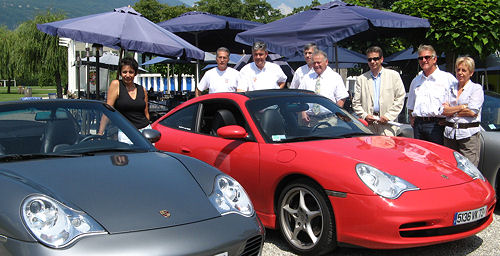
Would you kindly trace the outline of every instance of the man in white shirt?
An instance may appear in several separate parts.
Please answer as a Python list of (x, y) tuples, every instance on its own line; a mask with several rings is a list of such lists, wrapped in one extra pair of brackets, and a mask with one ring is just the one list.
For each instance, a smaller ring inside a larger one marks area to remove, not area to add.
[[(307, 74), (302, 78), (298, 89), (310, 90), (318, 94), (329, 98), (334, 102), (341, 107), (343, 107), (345, 100), (349, 95), (343, 81), (341, 76), (330, 68), (328, 65), (328, 59), (327, 55), (324, 51), (318, 50), (313, 53), (312, 58), (313, 67), (314, 71)], [(315, 85), (319, 82), (319, 88)]]
[[(328, 98), (335, 102), (339, 107), (343, 107), (345, 100), (349, 95), (347, 90), (340, 75), (331, 69), (328, 65), (328, 59), (327, 55), (324, 51), (318, 50), (313, 53), (312, 58), (314, 72), (311, 72), (307, 74), (302, 78), (298, 89), (302, 89), (311, 91)], [(321, 122), (330, 111), (326, 110), (321, 107), (318, 111), (314, 111), (314, 106), (309, 110), (302, 113), (302, 119), (305, 123), (309, 123), (312, 121), (315, 123)], [(312, 116), (317, 120), (311, 120)]]
[(209, 93), (226, 92), (235, 92), (237, 88), (239, 76), (239, 72), (232, 68), (227, 66), (229, 59), (230, 53), (228, 49), (224, 47), (217, 48), (216, 57), (217, 67), (211, 69), (205, 73), (198, 86), (196, 89), (195, 96), (197, 97), (201, 95), (204, 90), (208, 89)]
[(282, 70), (279, 65), (269, 62), (265, 62), (268, 54), (266, 44), (258, 41), (253, 44), (252, 51), (253, 62), (246, 65), (240, 70), (240, 78), (239, 76), (237, 91), (239, 92), (269, 89), (280, 89), (284, 88), (287, 77)]
[(444, 121), (443, 108), (443, 104), (450, 102), (447, 98), (448, 92), (452, 85), (457, 82), (456, 78), (451, 74), (440, 70), (437, 66), (437, 57), (436, 52), (432, 46), (428, 45), (421, 45), (418, 49), (418, 61), (422, 71), (412, 81), (410, 87), (407, 105), (410, 115), (410, 122), (413, 127), (414, 134), (414, 138), (428, 141), (443, 145)]
[(393, 70), (383, 68), (382, 64), (384, 60), (383, 56), (383, 52), (381, 48), (377, 46), (371, 46), (366, 51), (367, 60), (370, 70), (357, 77), (352, 102), (353, 109), (358, 116), (368, 122), (368, 128), (374, 133), (379, 135), (396, 136), (399, 127), (388, 124), (389, 121), (394, 121), (403, 109), (406, 91), (399, 73)]
[(311, 71), (313, 70), (312, 55), (317, 49), (317, 48), (316, 44), (312, 43), (310, 43), (305, 45), (303, 49), (304, 59), (306, 63), (306, 64), (298, 68), (297, 69), (294, 73), (294, 75), (292, 80), (289, 86), (289, 89), (298, 89), (301, 79), (307, 74)]

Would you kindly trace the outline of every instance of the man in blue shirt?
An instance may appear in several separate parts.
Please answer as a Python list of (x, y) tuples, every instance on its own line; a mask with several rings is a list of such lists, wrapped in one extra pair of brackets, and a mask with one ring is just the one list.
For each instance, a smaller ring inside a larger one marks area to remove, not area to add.
[(396, 71), (388, 69), (382, 68), (383, 58), (383, 52), (381, 48), (377, 46), (372, 46), (366, 50), (367, 59), (370, 70), (357, 77), (352, 102), (353, 109), (358, 116), (368, 122), (368, 128), (376, 134), (382, 135), (393, 136), (397, 135), (399, 127), (390, 124), (389, 121), (394, 121), (402, 110), (404, 103), (404, 99), (406, 94), (404, 86), (400, 76)]

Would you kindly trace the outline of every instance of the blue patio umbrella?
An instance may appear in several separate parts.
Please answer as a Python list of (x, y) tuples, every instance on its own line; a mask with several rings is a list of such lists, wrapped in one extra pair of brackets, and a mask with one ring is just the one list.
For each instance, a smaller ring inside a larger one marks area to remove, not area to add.
[[(164, 57), (156, 57), (154, 58), (141, 64), (142, 66), (146, 65), (150, 65), (160, 63), (176, 64), (179, 63), (192, 63), (181, 60)], [(206, 64), (211, 64), (216, 63), (215, 57), (216, 58), (215, 54), (205, 52), (205, 57), (203, 61)], [(235, 64), (239, 61), (242, 56), (238, 54), (230, 54), (228, 64)]]
[[(407, 61), (408, 60), (417, 60), (418, 54), (414, 49), (415, 48), (411, 47), (410, 48), (397, 52), (385, 58), (384, 57), (385, 62)], [(443, 52), (440, 57), (441, 58), (445, 58), (445, 54)]]
[[(160, 27), (143, 16), (130, 7), (115, 8), (113, 11), (42, 24), (37, 24), (37, 28), (41, 31), (51, 35), (70, 38), (74, 40), (89, 43), (93, 43), (115, 48), (120, 48), (120, 59), (124, 50), (152, 53), (157, 55), (179, 57), (195, 59), (203, 59), (204, 55), (202, 51), (176, 35)], [(99, 97), (99, 69), (97, 69), (97, 78), (96, 89), (97, 97)], [(96, 62), (99, 63), (99, 57)]]
[[(236, 42), (234, 39), (237, 33), (260, 26), (262, 23), (250, 21), (229, 17), (211, 14), (206, 12), (193, 11), (182, 14), (177, 17), (158, 23), (158, 25), (176, 34), (190, 42), (204, 51), (214, 52), (221, 46), (227, 47), (232, 52), (242, 52), (245, 50), (250, 50), (250, 46)], [(198, 61), (196, 64), (196, 80), (198, 84), (200, 68)]]
[(403, 35), (407, 36), (418, 35), (430, 27), (429, 22), (425, 19), (389, 12), (348, 4), (341, 1), (333, 1), (322, 5), (314, 7), (310, 9), (238, 34), (234, 40), (249, 45), (256, 41), (262, 41), (266, 43), (269, 51), (277, 53), (283, 56), (291, 56), (301, 51), (303, 46), (308, 43), (314, 42), (319, 46), (331, 46), (344, 39), (372, 39), (378, 36), (391, 37), (397, 35)]
[(203, 59), (205, 53), (176, 35), (164, 29), (147, 19), (130, 7), (117, 8), (113, 11), (42, 24), (37, 24), (37, 28), (41, 31), (51, 35), (70, 38), (81, 42), (101, 44), (105, 46), (140, 52), (145, 52), (163, 56), (184, 57), (194, 59)]
[[(327, 53), (329, 62), (334, 63), (336, 59), (339, 63), (367, 63), (366, 56), (360, 53), (341, 47), (337, 47), (337, 51), (338, 57), (335, 56), (335, 51), (334, 47), (331, 46), (327, 47), (318, 47)], [(287, 62), (291, 63), (294, 62), (304, 62), (303, 52), (299, 52), (298, 54), (293, 57), (286, 58)]]
[(250, 47), (244, 44), (237, 43), (234, 39), (237, 33), (251, 29), (262, 25), (262, 23), (223, 16), (211, 14), (206, 12), (193, 11), (182, 14), (177, 17), (158, 23), (159, 26), (178, 35), (194, 45), (205, 51), (214, 52), (221, 46), (227, 47), (232, 52), (241, 53), (243, 49), (250, 50)]

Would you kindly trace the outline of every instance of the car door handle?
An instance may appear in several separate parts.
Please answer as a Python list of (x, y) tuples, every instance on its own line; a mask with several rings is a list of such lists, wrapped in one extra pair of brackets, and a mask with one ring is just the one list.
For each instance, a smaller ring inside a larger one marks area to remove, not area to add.
[(181, 153), (187, 154), (191, 153), (191, 150), (190, 149), (185, 147), (181, 147)]

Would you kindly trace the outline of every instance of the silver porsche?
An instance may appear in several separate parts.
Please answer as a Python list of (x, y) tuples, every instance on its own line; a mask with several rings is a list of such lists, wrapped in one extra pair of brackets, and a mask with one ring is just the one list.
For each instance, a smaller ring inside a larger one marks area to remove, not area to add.
[(156, 150), (151, 143), (160, 140), (159, 132), (147, 129), (141, 133), (113, 108), (101, 102), (81, 100), (38, 100), (0, 103), (0, 255), (214, 255), (219, 256), (242, 255), (260, 255), (265, 232), (244, 189), (235, 179), (200, 161), (181, 155)]

